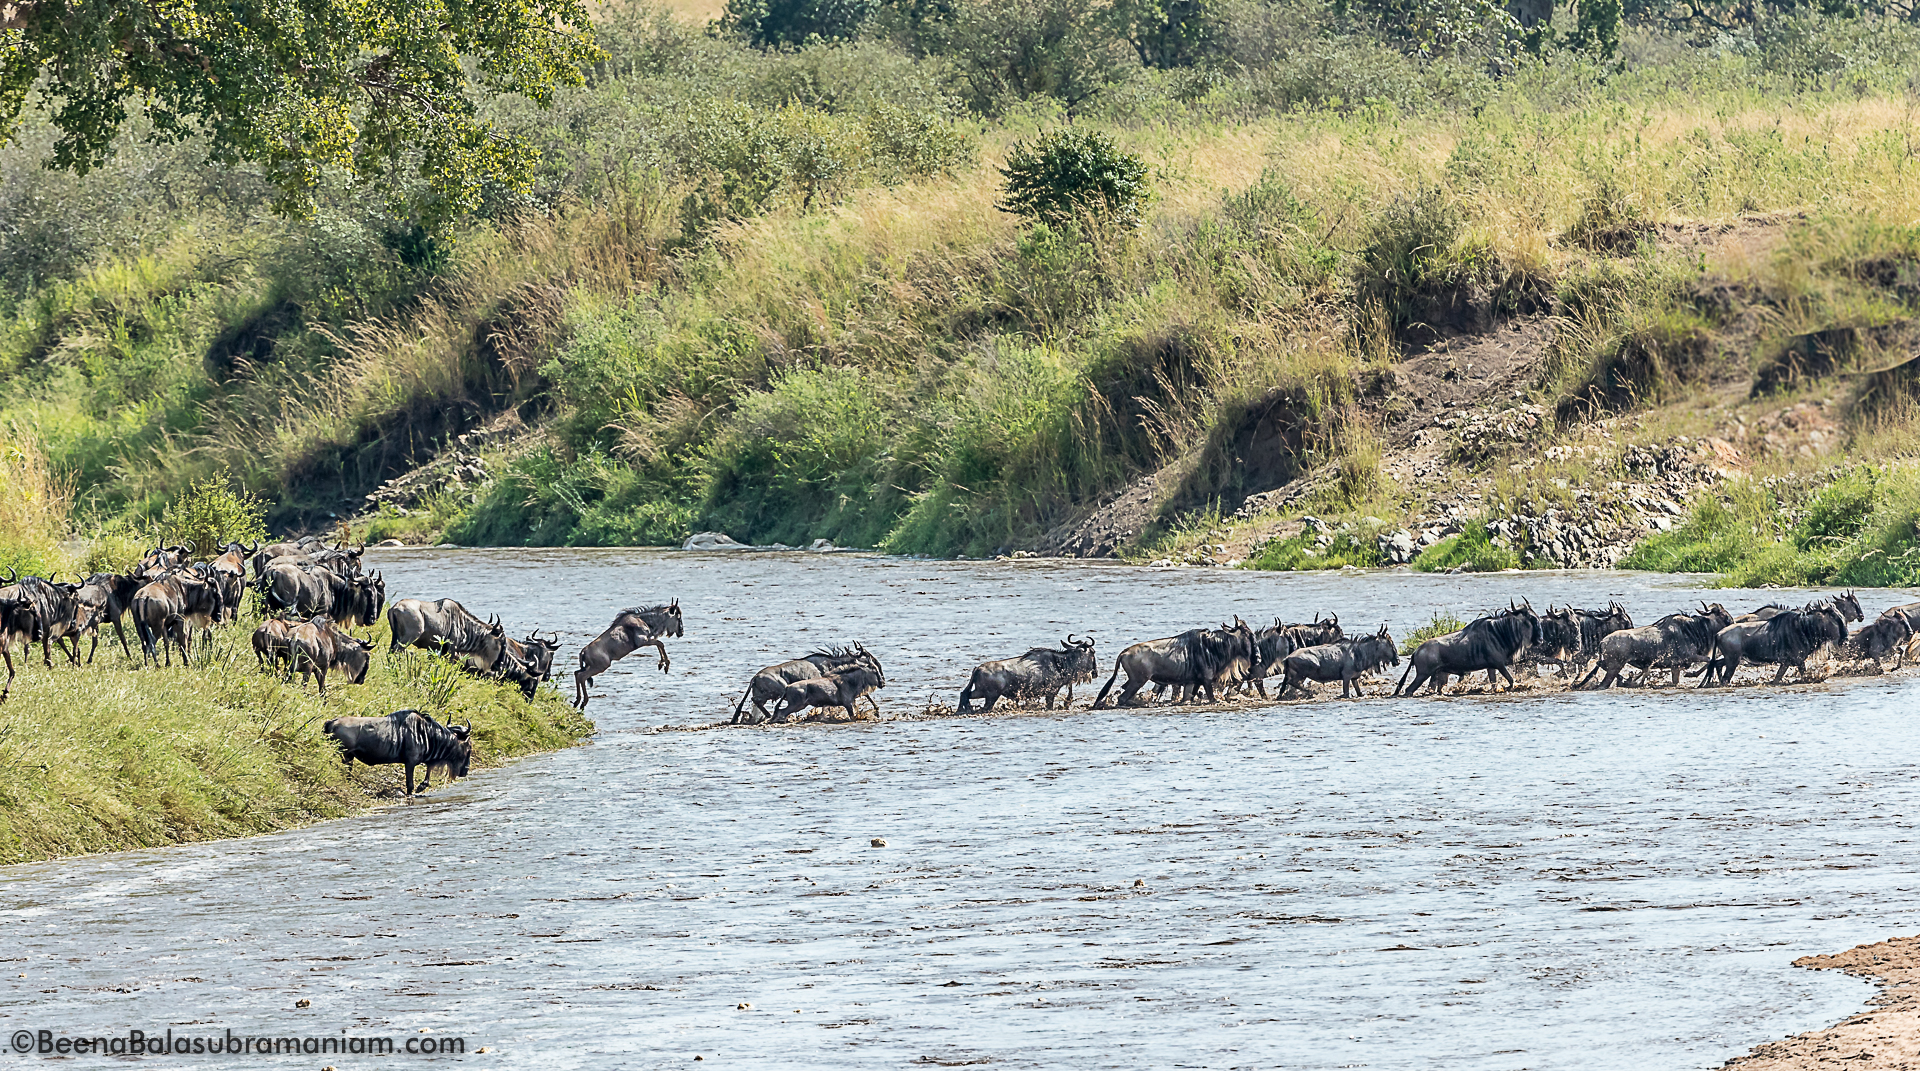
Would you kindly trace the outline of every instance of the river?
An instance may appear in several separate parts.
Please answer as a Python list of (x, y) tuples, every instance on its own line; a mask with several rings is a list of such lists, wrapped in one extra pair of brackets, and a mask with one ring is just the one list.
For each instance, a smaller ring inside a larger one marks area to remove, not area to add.
[[(1715, 1067), (1755, 1043), (1838, 1020), (1873, 992), (1865, 982), (1790, 967), (1792, 958), (1920, 930), (1912, 717), (1920, 684), (1903, 674), (1797, 687), (1328, 701), (1200, 713), (1171, 709), (694, 731), (727, 715), (752, 669), (823, 643), (860, 639), (886, 662), (889, 715), (952, 701), (971, 664), (1075, 633), (1096, 635), (1105, 668), (1122, 644), (1240, 615), (1257, 622), (1337, 611), (1347, 628), (1411, 630), (1437, 609), (1619, 600), (1643, 623), (1706, 595), (1737, 609), (1803, 592), (1698, 592), (1686, 579), (1606, 572), (1451, 576), (1159, 571), (1090, 562), (957, 563), (836, 555), (572, 550), (388, 551), (378, 558), (392, 596), (452, 596), (515, 627), (559, 630), (563, 664), (623, 606), (680, 599), (687, 629), (664, 676), (646, 650), (601, 677), (590, 711), (601, 731), (590, 744), (476, 775), (412, 805), (249, 840), (0, 868), (0, 1016), (11, 1031), (460, 1038), (469, 1056), (398, 1059), (524, 1068), (829, 1068), (924, 1066), (1632, 1069)], [(169, 1057), (165, 1066), (372, 1066), (383, 1059)], [(1869, 617), (1897, 597), (1865, 592)]]

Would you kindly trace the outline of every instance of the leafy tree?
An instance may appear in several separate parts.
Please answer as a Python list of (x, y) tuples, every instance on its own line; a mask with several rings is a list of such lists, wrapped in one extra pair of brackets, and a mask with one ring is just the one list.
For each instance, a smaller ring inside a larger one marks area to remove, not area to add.
[(800, 45), (812, 40), (841, 40), (853, 37), (881, 5), (879, 0), (728, 0), (721, 23), (746, 35), (754, 44), (762, 46)]
[(1106, 86), (1124, 60), (1117, 41), (1103, 31), (1104, 6), (1095, 0), (968, 0), (958, 5), (951, 19), (941, 24), (936, 49), (952, 60), (971, 107), (984, 114), (997, 114), (1012, 101), (1052, 96), (1071, 107), (1083, 104)]
[(473, 210), (488, 183), (524, 188), (532, 155), (521, 142), (498, 134), (477, 115), (476, 92), (520, 93), (544, 105), (557, 87), (581, 83), (581, 66), (598, 58), (583, 0), (5, 0), (0, 3), (0, 140), (13, 135), (30, 100), (60, 132), (48, 165), (84, 174), (104, 162), (132, 112), (144, 112), (149, 136), (163, 142), (204, 135), (212, 159), (222, 165), (256, 162), (277, 189), (276, 210), (309, 214), (324, 171), (339, 166), (364, 181), (398, 186), (400, 172), (413, 171), (425, 185), (418, 209), (431, 219)]
[(1202, 0), (1118, 0), (1109, 10), (1109, 18), (1117, 32), (1132, 46), (1144, 66), (1164, 69), (1190, 66), (1199, 61), (1205, 49), (1205, 30)]
[(1000, 209), (1054, 225), (1067, 224), (1087, 215), (1097, 223), (1137, 226), (1150, 193), (1146, 164), (1139, 157), (1121, 150), (1101, 133), (1071, 128), (1041, 133), (1033, 142), (1019, 141), (1010, 150), (1006, 166), (1000, 170), (1005, 180)]

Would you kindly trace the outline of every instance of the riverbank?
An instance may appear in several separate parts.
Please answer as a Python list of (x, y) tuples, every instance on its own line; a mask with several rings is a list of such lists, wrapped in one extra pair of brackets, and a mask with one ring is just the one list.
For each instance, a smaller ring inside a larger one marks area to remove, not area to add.
[(330, 717), (379, 715), (406, 708), (424, 709), (439, 719), (473, 723), (474, 771), (578, 743), (594, 731), (593, 723), (573, 710), (549, 687), (527, 702), (513, 686), (471, 678), (423, 651), (386, 654), (386, 625), (374, 629), (375, 652), (364, 686), (335, 681), (324, 699), (309, 686), (258, 669), (249, 643), (254, 620), (245, 619), (215, 633), (210, 650), (190, 668), (141, 669), (106, 638), (92, 667), (42, 666), (37, 648), (0, 709), (0, 864), (262, 834), (365, 811), (398, 797), (400, 767), (344, 767), (320, 726)]
[(1793, 965), (1814, 970), (1834, 970), (1877, 981), (1882, 991), (1868, 1002), (1868, 1009), (1828, 1028), (1757, 1046), (1748, 1055), (1729, 1061), (1724, 1067), (1741, 1071), (1804, 1071), (1843, 1064), (1853, 1071), (1897, 1071), (1920, 1065), (1920, 936), (1892, 938), (1837, 954), (1800, 957)]

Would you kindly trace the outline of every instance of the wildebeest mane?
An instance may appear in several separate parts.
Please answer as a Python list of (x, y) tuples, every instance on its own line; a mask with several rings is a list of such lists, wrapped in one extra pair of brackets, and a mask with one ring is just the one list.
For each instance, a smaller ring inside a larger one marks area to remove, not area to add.
[(1500, 643), (1503, 649), (1516, 652), (1532, 642), (1531, 628), (1520, 611), (1510, 610), (1485, 615), (1471, 622), (1460, 631), (1464, 637), (1476, 634), (1488, 636)]
[(856, 658), (857, 653), (853, 649), (839, 645), (829, 645), (823, 648), (816, 648), (805, 657), (809, 659), (816, 658), (831, 660), (843, 660)]

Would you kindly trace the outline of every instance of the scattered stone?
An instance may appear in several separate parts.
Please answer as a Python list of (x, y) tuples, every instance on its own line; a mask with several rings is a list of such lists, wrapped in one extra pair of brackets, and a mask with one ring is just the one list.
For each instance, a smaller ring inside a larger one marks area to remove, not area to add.
[(378, 542), (375, 546), (384, 548), (393, 547), (403, 547), (407, 544), (397, 538), (389, 538)]
[(1136, 888), (1144, 888), (1145, 884), (1144, 879), (1137, 878), (1133, 885)]
[(310, 1007), (311, 1003), (310, 999), (303, 998), (295, 1002), (295, 1007), (304, 1009)]
[(870, 840), (870, 846), (876, 848), (883, 848), (888, 846), (888, 842), (884, 838), (876, 837)]
[(1392, 533), (1383, 533), (1376, 538), (1379, 552), (1386, 562), (1397, 565), (1409, 564), (1417, 554), (1422, 543), (1417, 543), (1410, 531), (1403, 529)]
[(830, 540), (821, 538), (813, 541), (806, 549), (810, 551), (818, 552), (831, 551), (839, 549)]
[(737, 1010), (751, 1010), (755, 1006), (750, 1002), (740, 1002), (737, 1006)]

